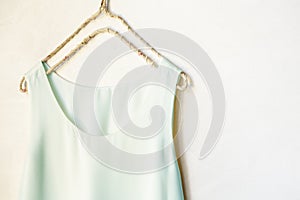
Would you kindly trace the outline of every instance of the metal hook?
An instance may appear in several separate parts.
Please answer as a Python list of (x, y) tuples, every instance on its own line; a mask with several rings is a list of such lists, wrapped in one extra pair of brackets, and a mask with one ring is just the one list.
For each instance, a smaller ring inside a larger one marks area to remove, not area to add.
[(100, 10), (107, 11), (109, 11), (109, 0), (102, 0), (100, 8)]

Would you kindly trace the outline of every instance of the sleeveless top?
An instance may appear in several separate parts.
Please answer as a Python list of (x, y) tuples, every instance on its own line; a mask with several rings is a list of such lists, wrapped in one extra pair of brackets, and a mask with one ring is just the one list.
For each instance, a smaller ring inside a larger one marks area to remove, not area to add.
[[(148, 67), (146, 74), (141, 71), (138, 75), (141, 83), (151, 75), (160, 83), (146, 85), (136, 90), (134, 96), (128, 97), (134, 87), (128, 83), (119, 86), (97, 87), (93, 88), (70, 82), (54, 72), (47, 75), (46, 72), (49, 67), (46, 63), (39, 61), (33, 65), (31, 69), (24, 74), (26, 79), (30, 98), (30, 139), (27, 159), (25, 163), (19, 197), (20, 200), (183, 200), (184, 198), (180, 172), (176, 158), (176, 153), (173, 143), (172, 127), (176, 86), (179, 79), (181, 70), (164, 57), (159, 62), (159, 68)], [(138, 137), (126, 129), (144, 135), (154, 129), (156, 133), (148, 137)], [(90, 121), (95, 121), (101, 125), (101, 133), (93, 133), (95, 122), (91, 125)], [(84, 90), (91, 90), (93, 95), (93, 101), (84, 98), (88, 92)], [(116, 118), (123, 123), (123, 128), (117, 125)], [(154, 128), (159, 124), (163, 125), (158, 129)], [(86, 111), (91, 107), (95, 108), (91, 111)], [(120, 94), (115, 94), (116, 90)]]

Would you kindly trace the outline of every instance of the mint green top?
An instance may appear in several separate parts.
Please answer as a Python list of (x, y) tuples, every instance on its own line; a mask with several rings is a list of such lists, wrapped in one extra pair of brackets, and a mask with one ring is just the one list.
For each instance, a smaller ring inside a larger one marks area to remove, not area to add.
[[(121, 128), (117, 126), (113, 116), (112, 99), (115, 86), (96, 87), (94, 93), (94, 109), (93, 114), (101, 126), (102, 134), (93, 135), (88, 132), (91, 128), (86, 122), (91, 113), (84, 113), (78, 116), (74, 111), (74, 96), (75, 86), (83, 89), (89, 86), (81, 86), (67, 80), (55, 73), (46, 76), (46, 71), (49, 67), (46, 63), (39, 61), (25, 74), (28, 86), (28, 93), (30, 97), (31, 120), (29, 153), (25, 164), (20, 192), (20, 200), (184, 200), (183, 194), (181, 176), (176, 158), (172, 134), (173, 114), (176, 85), (181, 70), (163, 58), (159, 63), (162, 70), (152, 68), (148, 71), (157, 70), (164, 83), (170, 85), (168, 89), (156, 84), (151, 84), (136, 91), (136, 95), (129, 99), (124, 99), (124, 103), (128, 101), (128, 110), (132, 123), (139, 127), (146, 127), (154, 121), (151, 117), (151, 108), (157, 105), (163, 108), (164, 121), (163, 126), (155, 136), (144, 139), (135, 138), (123, 133)], [(171, 149), (171, 162), (163, 166), (159, 165), (170, 158), (166, 152), (162, 152), (152, 157), (148, 163), (144, 160), (126, 160), (128, 155), (138, 155), (132, 158), (142, 159), (153, 153), (165, 148), (169, 145)], [(108, 144), (122, 151), (112, 152)], [(109, 143), (96, 143), (99, 138), (104, 139)], [(126, 84), (121, 86), (121, 91), (128, 92)], [(85, 108), (90, 104), (86, 103), (81, 108)]]

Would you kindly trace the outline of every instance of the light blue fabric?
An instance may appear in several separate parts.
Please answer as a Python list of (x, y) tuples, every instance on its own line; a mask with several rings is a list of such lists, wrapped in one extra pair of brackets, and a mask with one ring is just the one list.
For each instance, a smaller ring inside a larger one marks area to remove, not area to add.
[[(68, 81), (55, 73), (46, 76), (47, 64), (39, 61), (25, 74), (28, 85), (28, 93), (30, 97), (31, 115), (30, 144), (20, 192), (20, 200), (184, 200), (183, 194), (180, 171), (176, 160), (166, 167), (150, 172), (133, 174), (114, 169), (97, 159), (83, 141), (78, 131), (82, 130), (86, 134), (90, 128), (82, 116), (75, 116), (74, 109), (74, 92), (75, 84)], [(133, 119), (144, 125), (151, 121), (149, 111), (152, 102), (163, 107), (166, 122), (158, 135), (150, 139), (142, 140), (130, 138), (120, 131), (112, 119), (112, 111), (110, 105), (115, 87), (101, 87), (95, 90), (95, 115), (98, 122), (102, 125), (104, 136), (112, 145), (125, 151), (140, 154), (147, 153), (162, 149), (172, 142), (172, 125), (173, 119), (174, 93), (157, 85), (152, 85), (141, 90), (129, 105)], [(174, 92), (181, 70), (167, 60), (162, 58), (160, 65), (169, 68), (166, 70), (158, 71), (158, 75), (169, 85)], [(92, 138), (90, 145), (95, 141)], [(160, 159), (165, 159), (163, 154)], [(126, 90), (126, 85), (122, 86)], [(111, 153), (107, 150), (106, 154)]]

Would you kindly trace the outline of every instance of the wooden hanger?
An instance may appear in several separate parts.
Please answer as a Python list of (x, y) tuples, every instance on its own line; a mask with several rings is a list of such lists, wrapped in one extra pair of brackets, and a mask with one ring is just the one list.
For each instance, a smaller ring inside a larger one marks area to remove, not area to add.
[[(101, 14), (114, 18), (122, 22), (127, 28), (131, 32), (138, 38), (148, 47), (159, 57), (161, 57), (161, 54), (146, 41), (137, 33), (134, 30), (126, 21), (124, 18), (111, 12), (109, 8), (109, 0), (102, 0), (101, 5), (97, 12), (90, 17), (75, 30), (66, 40), (57, 47), (47, 56), (41, 61), (45, 63), (51, 58), (60, 50), (71, 40), (84, 28), (93, 20), (95, 20)], [(138, 52), (138, 54), (142, 56), (146, 61), (156, 67), (156, 63), (153, 60), (131, 43), (124, 37), (120, 35), (120, 33), (110, 28), (105, 28), (103, 29), (98, 29), (87, 38), (84, 39), (83, 42), (74, 49), (58, 63), (52, 67), (47, 71), (47, 74), (51, 73), (56, 68), (66, 61), (80, 49), (84, 45), (92, 38), (101, 33), (107, 32), (108, 33), (113, 34), (120, 38), (124, 42), (132, 49)], [(189, 78), (184, 71), (180, 74), (184, 84), (179, 86), (178, 84), (177, 89), (182, 90), (186, 89), (190, 83)], [(19, 90), (24, 93), (27, 93), (27, 85), (24, 75), (20, 81)]]

